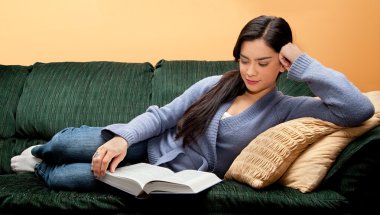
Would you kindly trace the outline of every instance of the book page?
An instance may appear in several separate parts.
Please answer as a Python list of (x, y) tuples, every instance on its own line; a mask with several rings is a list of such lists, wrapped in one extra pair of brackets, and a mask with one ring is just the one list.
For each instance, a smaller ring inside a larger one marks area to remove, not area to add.
[(124, 191), (137, 196), (148, 194), (152, 192), (157, 193), (197, 193), (222, 181), (222, 180), (212, 173), (194, 170), (185, 170), (175, 173), (170, 169), (145, 163), (139, 163), (137, 164), (117, 168), (114, 173), (107, 171), (105, 177), (98, 177), (99, 180)]
[(152, 181), (146, 185), (145, 185), (144, 189), (147, 193), (154, 192), (162, 192), (185, 193), (197, 193), (222, 181), (222, 180), (212, 173), (194, 170), (183, 170), (172, 175), (162, 180), (156, 180)]
[(142, 187), (147, 183), (150, 181), (155, 180), (159, 180), (168, 176), (174, 173), (170, 169), (145, 163), (140, 163), (132, 165), (117, 168), (114, 173), (109, 172), (110, 175), (121, 178), (126, 178), (131, 179), (135, 181), (140, 184), (141, 188)]
[(158, 179), (164, 178), (174, 173), (170, 169), (152, 165), (145, 163), (140, 163), (132, 165), (117, 168), (112, 174), (109, 170), (104, 177), (99, 177), (98, 180), (108, 184), (126, 192), (130, 193), (136, 196), (142, 195), (143, 190), (143, 186), (150, 181)]

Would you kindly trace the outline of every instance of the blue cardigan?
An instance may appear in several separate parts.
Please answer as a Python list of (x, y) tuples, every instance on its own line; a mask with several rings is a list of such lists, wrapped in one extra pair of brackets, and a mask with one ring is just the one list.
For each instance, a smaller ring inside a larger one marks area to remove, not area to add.
[(328, 121), (343, 126), (355, 126), (370, 118), (374, 113), (374, 108), (369, 99), (360, 92), (343, 74), (323, 66), (318, 61), (303, 53), (292, 65), (288, 73), (288, 78), (292, 80), (306, 82), (312, 91), (319, 99), (305, 96), (295, 97), (284, 95), (275, 88), (241, 113), (221, 120), (223, 113), (227, 111), (233, 101), (222, 104), (212, 119), (209, 126), (204, 134), (198, 137), (197, 142), (184, 146), (182, 139), (175, 140), (177, 123), (188, 107), (202, 95), (209, 90), (220, 80), (221, 76), (213, 76), (202, 79), (189, 88), (185, 92), (163, 107), (150, 106), (145, 113), (138, 116), (126, 124), (113, 124), (106, 127), (102, 130), (102, 134), (107, 140), (116, 135), (123, 136), (128, 142), (129, 146), (148, 139), (148, 157), (150, 163), (167, 167), (175, 171), (186, 169), (194, 169), (214, 172), (222, 178), (234, 159), (247, 144), (258, 135), (269, 128), (288, 120), (303, 117), (313, 117)]

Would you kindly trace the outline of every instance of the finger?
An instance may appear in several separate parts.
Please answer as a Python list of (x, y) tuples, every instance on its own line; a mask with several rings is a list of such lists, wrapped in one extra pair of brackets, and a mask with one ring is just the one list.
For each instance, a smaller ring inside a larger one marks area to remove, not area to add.
[(101, 152), (104, 150), (99, 149), (94, 153), (92, 161), (92, 167), (93, 173), (95, 177), (100, 176), (101, 168), (101, 164), (103, 159), (105, 155), (105, 153)]
[(114, 172), (116, 168), (123, 159), (124, 159), (125, 155), (124, 156), (121, 155), (114, 157), (115, 158), (111, 161), (110, 166), (110, 171), (113, 172)]
[(99, 154), (98, 151), (96, 151), (93, 156), (92, 158), (91, 165), (91, 170), (92, 170), (95, 177), (97, 176), (97, 165), (96, 165)]
[(100, 166), (101, 168), (100, 161), (101, 163), (100, 158), (101, 157), (96, 157), (98, 158), (94, 158), (92, 162), (92, 168), (94, 176), (96, 177), (100, 176)]
[(109, 164), (114, 156), (112, 152), (111, 154), (108, 150), (103, 157), (103, 158), (101, 162), (100, 172), (100, 176), (104, 176), (106, 171), (108, 168)]

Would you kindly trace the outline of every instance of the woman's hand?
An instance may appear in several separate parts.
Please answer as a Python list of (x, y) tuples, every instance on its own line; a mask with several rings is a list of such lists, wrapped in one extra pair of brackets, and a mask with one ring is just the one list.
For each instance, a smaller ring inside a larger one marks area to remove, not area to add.
[(292, 43), (288, 43), (281, 48), (279, 55), (279, 59), (283, 67), (287, 70), (289, 70), (293, 62), (303, 53), (296, 45)]
[(109, 171), (114, 172), (119, 163), (124, 159), (127, 153), (128, 144), (126, 140), (119, 136), (115, 136), (115, 137), (108, 141), (98, 148), (94, 155), (93, 156), (91, 166), (93, 172), (95, 177), (102, 176), (104, 176), (109, 165), (111, 170)]

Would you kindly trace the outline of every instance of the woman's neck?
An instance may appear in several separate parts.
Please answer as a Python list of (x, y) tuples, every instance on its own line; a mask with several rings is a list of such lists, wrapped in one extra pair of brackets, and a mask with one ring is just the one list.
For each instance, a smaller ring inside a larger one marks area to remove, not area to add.
[(268, 88), (264, 90), (257, 92), (253, 92), (248, 90), (247, 89), (243, 95), (244, 96), (247, 98), (248, 98), (254, 103), (261, 98), (273, 90), (276, 87), (271, 87), (273, 88)]
[(242, 112), (251, 106), (255, 103), (261, 98), (267, 94), (272, 90), (275, 88), (268, 88), (266, 90), (254, 93), (255, 92), (250, 92), (246, 91), (246, 92), (239, 96), (234, 100), (232, 104), (227, 111), (230, 115), (236, 115)]

